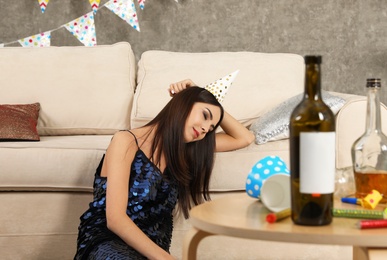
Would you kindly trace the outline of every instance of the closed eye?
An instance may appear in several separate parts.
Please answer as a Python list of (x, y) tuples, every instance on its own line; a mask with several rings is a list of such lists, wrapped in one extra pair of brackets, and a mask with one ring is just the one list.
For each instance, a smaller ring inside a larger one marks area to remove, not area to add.
[[(213, 117), (211, 110), (208, 108), (206, 108), (204, 112), (203, 110), (203, 115), (205, 120), (207, 120), (209, 117), (212, 121)], [(214, 125), (211, 125), (211, 129), (210, 127), (209, 131), (213, 131), (215, 127)]]
[(209, 116), (212, 121), (213, 117), (211, 110), (209, 108), (205, 108), (205, 111), (202, 113), (204, 113), (206, 117), (204, 118), (207, 119), (208, 118), (208, 114)]

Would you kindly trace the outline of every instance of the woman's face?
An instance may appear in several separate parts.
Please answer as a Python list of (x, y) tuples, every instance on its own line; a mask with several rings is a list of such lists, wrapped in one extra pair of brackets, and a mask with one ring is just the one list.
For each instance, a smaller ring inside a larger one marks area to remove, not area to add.
[(193, 106), (191, 112), (188, 117), (186, 121), (185, 127), (184, 138), (185, 142), (192, 142), (200, 140), (204, 138), (209, 131), (213, 131), (215, 127), (218, 123), (220, 119), (221, 115), (221, 110), (219, 107), (210, 104), (197, 102)]

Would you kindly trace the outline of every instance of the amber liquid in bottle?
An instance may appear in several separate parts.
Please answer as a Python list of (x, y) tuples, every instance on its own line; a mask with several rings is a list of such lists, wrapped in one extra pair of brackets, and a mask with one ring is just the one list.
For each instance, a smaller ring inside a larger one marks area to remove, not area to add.
[(306, 66), (304, 98), (293, 111), (290, 118), (290, 150), (291, 184), (291, 201), (292, 219), (295, 224), (315, 226), (331, 224), (332, 218), (335, 165), (335, 119), (333, 114), (329, 107), (323, 102), (321, 95), (321, 73), (320, 68), (321, 60), (321, 56), (306, 56), (305, 59)]
[(387, 203), (387, 172), (371, 172), (367, 171), (369, 172), (354, 172), (355, 183), (356, 191), (356, 197), (359, 198), (363, 198), (367, 196), (372, 190), (376, 190), (383, 196), (380, 202), (378, 203)]
[(366, 85), (367, 91), (367, 103), (366, 126), (365, 133), (355, 141), (352, 147), (352, 156), (357, 199), (358, 198), (363, 198), (369, 194), (373, 190), (377, 190), (383, 197), (379, 203), (387, 203), (387, 138), (381, 130), (381, 126), (380, 105), (379, 92), (381, 88), (381, 80), (376, 78), (369, 78)]

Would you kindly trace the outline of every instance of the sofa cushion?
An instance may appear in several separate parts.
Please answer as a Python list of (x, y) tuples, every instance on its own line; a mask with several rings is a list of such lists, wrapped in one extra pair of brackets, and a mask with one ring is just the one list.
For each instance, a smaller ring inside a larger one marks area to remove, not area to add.
[[(40, 142), (0, 142), (0, 186), (0, 190), (51, 191), (85, 191), (92, 192), (93, 188), (94, 173), (113, 136), (107, 135), (83, 135), (81, 136), (42, 136)], [(245, 189), (246, 178), (251, 169), (257, 161), (268, 155), (278, 155), (288, 164), (288, 139), (275, 142), (271, 142), (261, 145), (252, 144), (248, 147), (231, 152), (216, 153), (216, 158), (210, 186), (210, 191), (240, 191)]]
[(42, 136), (40, 142), (0, 142), (0, 190), (62, 190), (85, 191), (92, 191), (94, 174), (97, 167), (110, 142), (112, 136), (108, 135), (82, 135), (80, 136)]
[(36, 128), (39, 115), (40, 105), (39, 103), (34, 103), (32, 104), (4, 105), (0, 105), (0, 141), (13, 141), (17, 140), (32, 141), (39, 141), (40, 139)]
[(229, 152), (222, 152), (216, 153), (216, 158), (210, 184), (210, 189), (212, 192), (235, 191), (244, 191), (246, 186), (246, 179), (252, 168), (258, 161), (267, 156), (275, 155), (278, 156), (290, 167), (289, 162), (289, 140), (281, 140), (274, 142), (269, 142), (261, 145), (257, 145), (253, 142), (252, 144), (245, 148)]
[(131, 118), (133, 127), (139, 127), (150, 121), (164, 106), (170, 99), (167, 89), (171, 83), (190, 78), (199, 86), (204, 86), (236, 70), (240, 70), (223, 103), (226, 110), (238, 120), (246, 126), (250, 125), (252, 121), (276, 105), (293, 96), (302, 92), (304, 84), (304, 62), (303, 57), (295, 54), (240, 52), (182, 53), (162, 51), (147, 51), (142, 54), (139, 64), (137, 86)]
[(135, 59), (131, 47), (128, 43), (118, 43), (112, 45), (89, 47), (80, 46), (70, 47), (27, 48), (15, 47), (0, 48), (0, 70), (2, 74), (0, 78), (0, 104), (14, 104), (38, 102), (42, 105), (37, 127), (39, 135), (111, 134), (120, 129), (130, 128), (130, 113), (135, 85)]

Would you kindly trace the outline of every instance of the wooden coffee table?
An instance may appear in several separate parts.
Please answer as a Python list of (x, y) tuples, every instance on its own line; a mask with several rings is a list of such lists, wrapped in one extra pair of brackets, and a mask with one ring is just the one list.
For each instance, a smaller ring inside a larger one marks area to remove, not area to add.
[[(342, 218), (334, 218), (330, 225), (314, 227), (294, 225), (290, 217), (270, 225), (265, 219), (269, 212), (260, 202), (255, 199), (251, 198), (246, 194), (237, 194), (228, 196), (205, 203), (195, 207), (190, 212), (190, 220), (193, 228), (187, 233), (184, 241), (183, 252), (183, 259), (196, 259), (197, 248), (200, 241), (207, 236), (216, 235), (220, 235), (244, 238), (270, 241), (300, 243), (353, 246), (353, 259), (359, 260), (368, 259), (387, 259), (387, 228), (359, 230), (356, 226), (358, 219)], [(335, 201), (335, 208), (355, 208), (360, 206), (342, 203), (339, 201)], [(383, 206), (378, 206), (381, 210)]]

